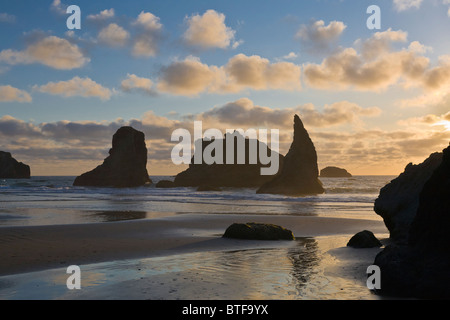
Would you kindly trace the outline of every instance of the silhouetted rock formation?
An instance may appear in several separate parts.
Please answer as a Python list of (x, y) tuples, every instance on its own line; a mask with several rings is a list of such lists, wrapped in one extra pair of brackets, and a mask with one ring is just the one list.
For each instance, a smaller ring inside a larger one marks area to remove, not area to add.
[(174, 182), (169, 180), (162, 180), (160, 181), (156, 184), (156, 188), (175, 188), (176, 186)]
[(319, 173), (317, 161), (317, 154), (314, 145), (297, 114), (294, 118), (294, 135), (293, 142), (286, 156), (282, 170), (277, 176), (257, 190), (257, 193), (266, 194), (279, 194), (295, 196), (324, 193), (324, 190), (318, 177)]
[(11, 153), (7, 152), (0, 151), (0, 178), (5, 179), (30, 179), (30, 167), (23, 163), (18, 161), (12, 157)]
[(74, 186), (90, 186), (113, 187), (135, 187), (144, 185), (151, 182), (146, 168), (147, 160), (147, 151), (144, 133), (138, 131), (131, 127), (121, 127), (114, 135), (112, 141), (112, 149), (109, 150), (109, 156), (104, 160), (103, 164), (88, 172), (83, 174), (75, 179)]
[(276, 225), (259, 223), (249, 223), (243, 224), (239, 223), (235, 223), (228, 227), (223, 236), (223, 237), (228, 238), (240, 239), (249, 240), (296, 240), (292, 232), (292, 231)]
[(328, 177), (332, 178), (337, 177), (352, 177), (352, 176), (346, 169), (335, 167), (330, 166), (325, 168), (320, 171), (320, 177)]
[(410, 226), (416, 214), (419, 202), (419, 195), (425, 183), (430, 177), (434, 171), (442, 163), (442, 153), (434, 153), (422, 163), (418, 165), (414, 165), (411, 163), (406, 166), (405, 171), (380, 190), (379, 196), (376, 200), (374, 206), (375, 212), (382, 217), (386, 226), (389, 230), (391, 239), (398, 242), (407, 242), (407, 237)]
[[(250, 139), (240, 136), (245, 143), (245, 159), (244, 164), (238, 164), (237, 151), (238, 147), (237, 138), (232, 134), (226, 134), (220, 143), (223, 147), (222, 152), (223, 158), (222, 160), (223, 164), (216, 163), (210, 164), (205, 163), (204, 158), (201, 164), (195, 164), (193, 155), (188, 169), (180, 173), (176, 176), (174, 181), (176, 186), (185, 187), (197, 187), (201, 186), (220, 187), (258, 187), (273, 178), (273, 176), (261, 174), (261, 168), (270, 167), (270, 165), (262, 164), (258, 155), (262, 149), (270, 157), (273, 151), (265, 144), (256, 139)], [(226, 164), (227, 155), (226, 146), (228, 139), (235, 139), (234, 148), (234, 164)], [(203, 151), (216, 140), (207, 140), (203, 139), (195, 142), (196, 148)], [(279, 169), (283, 166), (284, 157), (278, 154)], [(252, 164), (250, 154), (257, 157), (255, 164)], [(214, 157), (216, 152), (212, 152)]]
[(367, 230), (365, 230), (356, 234), (351, 238), (347, 244), (348, 247), (359, 248), (370, 248), (381, 247), (382, 243), (378, 240), (372, 232)]
[(384, 294), (423, 298), (433, 298), (446, 299), (450, 298), (450, 234), (447, 230), (450, 230), (450, 147), (444, 150), (441, 163), (424, 185), (419, 197), (417, 212), (409, 230), (409, 241), (407, 245), (390, 245), (377, 256), (374, 263), (380, 267), (381, 273), (381, 288), (380, 293)]

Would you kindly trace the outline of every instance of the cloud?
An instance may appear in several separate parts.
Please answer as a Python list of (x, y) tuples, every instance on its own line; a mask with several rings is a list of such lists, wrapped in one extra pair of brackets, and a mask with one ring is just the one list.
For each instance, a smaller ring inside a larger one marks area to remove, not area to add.
[(96, 97), (102, 100), (108, 100), (111, 98), (112, 92), (110, 89), (106, 88), (99, 84), (89, 78), (81, 78), (76, 76), (72, 79), (67, 81), (54, 82), (50, 82), (45, 85), (39, 86), (35, 86), (34, 89), (44, 93), (55, 95), (59, 95), (65, 97), (72, 97), (76, 96), (87, 97)]
[(73, 44), (66, 40), (55, 36), (48, 36), (31, 44), (24, 51), (18, 51), (10, 49), (5, 49), (0, 52), (0, 61), (11, 65), (39, 63), (55, 69), (65, 70), (69, 70), (82, 67), (90, 61), (76, 44)]
[(139, 77), (133, 74), (128, 74), (126, 79), (122, 81), (121, 85), (121, 89), (126, 92), (131, 92), (136, 90), (144, 93), (150, 95), (154, 95), (155, 93), (154, 89), (153, 88), (153, 83), (150, 79)]
[(121, 47), (125, 45), (130, 37), (130, 34), (124, 29), (120, 26), (114, 23), (111, 23), (106, 27), (101, 30), (98, 35), (98, 39), (100, 42), (112, 47)]
[(247, 56), (243, 54), (238, 54), (230, 59), (226, 65), (222, 66), (210, 66), (201, 62), (198, 58), (193, 57), (189, 57), (181, 61), (176, 61), (168, 66), (161, 69), (161, 76), (157, 85), (159, 91), (176, 94), (191, 96), (206, 92), (209, 93), (232, 93), (239, 92), (246, 89), (261, 90), (275, 89), (292, 91), (301, 89), (301, 84), (300, 80), (301, 72), (301, 67), (292, 63), (286, 62), (271, 63), (269, 60), (256, 55), (252, 56)]
[(354, 48), (345, 48), (325, 58), (320, 65), (309, 63), (303, 66), (305, 82), (312, 87), (322, 89), (333, 89), (340, 90), (345, 89), (368, 90), (381, 90), (393, 85), (398, 84), (402, 81), (404, 86), (420, 85), (423, 81), (423, 77), (429, 66), (429, 59), (418, 54), (417, 49), (417, 45), (409, 48), (396, 51), (392, 49), (393, 44), (399, 42), (405, 42), (407, 34), (402, 31), (394, 31), (390, 30), (375, 33), (372, 37), (363, 42), (359, 40), (355, 43), (361, 47), (361, 53)]
[(0, 22), (7, 23), (14, 23), (16, 21), (16, 17), (17, 16), (6, 13), (0, 13)]
[(137, 57), (152, 57), (156, 55), (158, 51), (162, 28), (163, 26), (160, 22), (160, 18), (149, 12), (142, 11), (137, 18), (132, 24), (137, 27), (139, 31), (134, 39), (133, 44), (132, 54)]
[(23, 90), (18, 89), (9, 85), (4, 85), (6, 86), (0, 86), (0, 102), (31, 102), (32, 100), (31, 96), (25, 91)]
[(304, 45), (309, 49), (315, 51), (319, 51), (328, 50), (332, 44), (336, 42), (347, 26), (343, 22), (339, 21), (332, 21), (326, 26), (323, 20), (314, 21), (307, 25), (302, 25), (298, 31), (295, 37), (301, 40)]
[(51, 10), (60, 15), (65, 15), (68, 5), (62, 3), (61, 0), (53, 0), (53, 1), (50, 7)]
[(420, 7), (423, 0), (393, 0), (393, 3), (396, 10), (400, 12), (400, 11), (404, 11), (412, 8), (416, 8), (416, 9)]
[(183, 36), (184, 41), (191, 46), (199, 47), (203, 49), (218, 48), (224, 49), (230, 46), (236, 47), (233, 42), (236, 32), (225, 24), (225, 15), (214, 10), (208, 10), (202, 15), (197, 14), (187, 18), (187, 23), (188, 27)]
[(87, 19), (93, 21), (102, 21), (113, 18), (115, 15), (115, 11), (112, 7), (111, 9), (106, 9), (97, 14), (93, 15), (93, 14), (87, 16)]

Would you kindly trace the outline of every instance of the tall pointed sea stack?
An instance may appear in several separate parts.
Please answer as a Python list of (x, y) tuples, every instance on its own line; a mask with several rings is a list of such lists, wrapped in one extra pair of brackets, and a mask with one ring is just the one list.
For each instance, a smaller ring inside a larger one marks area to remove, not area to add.
[(131, 127), (122, 127), (113, 135), (112, 148), (109, 152), (109, 156), (104, 160), (103, 164), (91, 171), (85, 173), (75, 179), (74, 186), (83, 186), (120, 187), (137, 187), (151, 182), (146, 168), (147, 160), (147, 150), (145, 142), (145, 137), (143, 132), (138, 131)]
[(261, 194), (280, 194), (294, 196), (313, 194), (320, 194), (324, 192), (322, 185), (318, 177), (319, 173), (317, 161), (317, 154), (314, 145), (302, 123), (298, 115), (294, 116), (294, 139), (289, 151), (285, 157), (284, 164), (281, 173), (272, 180), (260, 187), (257, 192)]

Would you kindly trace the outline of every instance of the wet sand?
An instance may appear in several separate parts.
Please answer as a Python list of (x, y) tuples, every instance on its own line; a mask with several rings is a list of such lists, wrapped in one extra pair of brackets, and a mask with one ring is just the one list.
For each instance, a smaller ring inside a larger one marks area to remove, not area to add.
[[(354, 234), (363, 230), (370, 230), (376, 234), (387, 234), (387, 229), (381, 220), (370, 220), (308, 216), (266, 216), (220, 215), (190, 215), (186, 214), (158, 219), (139, 220), (105, 223), (70, 225), (15, 227), (0, 227), (0, 234), (0, 276), (16, 274), (63, 267), (120, 260), (174, 255), (197, 252), (233, 250), (240, 248), (261, 248), (274, 245), (274, 242), (242, 241), (221, 238), (228, 225), (237, 222), (259, 222), (276, 224), (292, 230), (296, 238), (313, 237), (330, 237), (330, 250), (342, 247), (342, 237), (347, 240)], [(333, 238), (340, 237), (341, 241), (333, 245)], [(284, 245), (282, 241), (276, 245)]]

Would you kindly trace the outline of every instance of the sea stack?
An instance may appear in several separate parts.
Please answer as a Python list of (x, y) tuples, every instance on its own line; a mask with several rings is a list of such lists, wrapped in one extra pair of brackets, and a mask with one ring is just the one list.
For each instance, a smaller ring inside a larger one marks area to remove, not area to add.
[(374, 211), (383, 218), (384, 222), (390, 233), (390, 238), (395, 241), (404, 243), (408, 242), (408, 235), (411, 224), (415, 218), (419, 203), (419, 197), (424, 185), (433, 173), (442, 162), (443, 153), (437, 152), (430, 155), (424, 162), (415, 165), (411, 163), (407, 165), (403, 173), (381, 189), (379, 195), (374, 204)]
[[(206, 186), (210, 188), (233, 187), (238, 188), (258, 188), (265, 183), (273, 178), (273, 176), (261, 174), (261, 168), (271, 166), (263, 164), (258, 158), (253, 164), (250, 160), (252, 155), (258, 155), (263, 152), (272, 158), (277, 158), (279, 164), (278, 173), (281, 169), (284, 161), (284, 157), (269, 148), (266, 144), (261, 142), (257, 139), (250, 139), (245, 137), (238, 132), (224, 134), (224, 138), (215, 140), (200, 139), (195, 142), (197, 148), (203, 152), (211, 147), (213, 143), (217, 144), (218, 148), (222, 148), (222, 163), (218, 163), (206, 164), (203, 158), (201, 163), (195, 164), (195, 156), (192, 157), (191, 162), (188, 169), (180, 173), (175, 177), (174, 182), (177, 187), (202, 187)], [(234, 158), (233, 163), (227, 163), (227, 144), (232, 142), (234, 149)], [(245, 153), (243, 164), (238, 163), (238, 140), (242, 142)]]
[(0, 151), (0, 179), (30, 179), (30, 167), (23, 163), (18, 161), (12, 157), (11, 153), (2, 151)]
[(279, 194), (291, 196), (296, 196), (325, 193), (323, 187), (318, 177), (319, 175), (317, 160), (317, 154), (313, 143), (299, 116), (295, 114), (294, 121), (294, 136), (292, 144), (289, 151), (285, 157), (282, 171), (277, 176), (267, 183), (261, 186), (256, 192), (260, 194)]
[(352, 175), (345, 169), (331, 166), (325, 168), (320, 171), (320, 177), (334, 178), (345, 177), (352, 177)]
[(450, 253), (449, 249), (450, 243), (450, 209), (450, 147), (444, 150), (441, 163), (432, 173), (423, 186), (419, 194), (417, 210), (409, 231), (408, 244), (393, 244), (388, 246), (376, 256), (374, 263), (381, 269), (381, 286), (380, 293), (392, 296), (401, 296), (431, 299), (450, 299)]
[(151, 183), (146, 167), (147, 161), (147, 151), (144, 133), (134, 129), (134, 128), (127, 126), (117, 130), (112, 139), (112, 147), (109, 151), (109, 156), (105, 159), (103, 163), (91, 171), (87, 172), (76, 178), (73, 185), (78, 186), (118, 187), (116, 188), (136, 187)]

